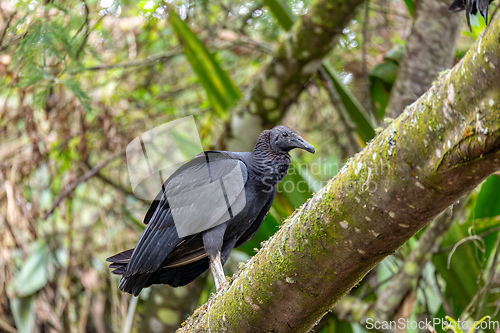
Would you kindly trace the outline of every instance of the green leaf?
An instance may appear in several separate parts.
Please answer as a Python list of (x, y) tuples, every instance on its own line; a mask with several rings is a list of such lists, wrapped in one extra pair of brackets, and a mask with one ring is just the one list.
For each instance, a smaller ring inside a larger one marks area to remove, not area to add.
[(42, 37), (42, 24), (38, 22), (41, 20), (35, 20), (30, 26), (29, 33), (25, 37), (21, 39), (17, 53), (17, 57), (16, 58), (18, 62), (22, 62), (25, 67), (30, 68), (34, 61), (35, 55), (37, 54), (37, 50), (40, 46), (41, 42), (40, 41)]
[(349, 322), (340, 320), (337, 316), (328, 315), (323, 319), (327, 322), (326, 323), (319, 333), (340, 333), (338, 332), (347, 333), (353, 333), (354, 331), (351, 323)]
[(477, 200), (476, 205), (474, 212), (474, 218), (480, 218), (491, 217), (495, 216), (500, 215), (500, 191), (498, 190), (500, 187), (500, 176), (493, 175), (486, 180), (481, 187), (481, 190)]
[(313, 192), (318, 192), (323, 186), (322, 182), (318, 180), (314, 174), (314, 172), (312, 172), (307, 168), (301, 167), (300, 163), (294, 162), (293, 164), (295, 168), (302, 178), (304, 186), (305, 185), (307, 185), (309, 190)]
[(399, 68), (398, 64), (394, 61), (386, 59), (386, 61), (374, 67), (369, 76), (371, 85), (370, 86), (373, 103), (377, 116), (380, 120), (384, 117), (390, 94), (391, 89), (396, 79)]
[(17, 330), (21, 333), (30, 333), (34, 332), (35, 322), (35, 295), (30, 295), (32, 296), (16, 298), (10, 300), (11, 310), (13, 315)]
[(365, 142), (370, 141), (375, 135), (375, 131), (370, 121), (366, 111), (356, 98), (351, 94), (347, 87), (344, 86), (341, 79), (327, 63), (323, 63), (323, 66), (341, 100), (351, 121), (356, 125), (356, 131)]
[(398, 64), (393, 61), (387, 61), (384, 63), (378, 64), (370, 73), (370, 78), (377, 78), (390, 85), (394, 84), (395, 81), (397, 76), (399, 67)]
[(286, 30), (288, 31), (292, 26), (296, 20), (296, 17), (291, 10), (287, 4), (280, 0), (264, 0), (263, 3), (269, 8), (273, 15), (277, 20), (280, 25)]
[(413, 0), (404, 0), (405, 3), (411, 16), (414, 17), (415, 13), (415, 5)]
[(406, 47), (405, 49), (406, 42), (403, 46), (403, 44), (398, 44), (394, 46), (385, 54), (384, 59), (386, 61), (390, 60), (399, 65), (401, 62), (403, 58)]
[(216, 61), (213, 56), (191, 30), (185, 22), (172, 10), (170, 12), (170, 22), (182, 45), (186, 56), (201, 83), (205, 89), (210, 102), (217, 114), (221, 117), (225, 117), (228, 111), (238, 100), (242, 95), (239, 90), (227, 74)]
[(289, 216), (295, 209), (299, 207), (304, 203), (311, 197), (313, 193), (308, 181), (304, 177), (302, 168), (298, 162), (294, 162), (291, 167), (288, 174), (278, 185), (277, 189), (279, 194), (278, 199), (280, 201), (284, 201), (286, 202), (285, 206), (289, 207), (289, 213), (283, 217)]
[(49, 253), (49, 248), (45, 242), (39, 242), (33, 252), (23, 264), (21, 269), (17, 274), (9, 288), (12, 288), (17, 297), (25, 297), (33, 294), (45, 286), (49, 277), (48, 265)]
[(385, 114), (388, 103), (390, 96), (390, 88), (381, 80), (376, 78), (372, 78), (370, 83), (370, 87), (372, 99), (373, 107), (378, 119), (383, 119)]
[(63, 84), (73, 91), (73, 92), (78, 99), (85, 110), (86, 112), (90, 112), (91, 111), (90, 106), (90, 97), (82, 90), (79, 82), (73, 79), (68, 79), (63, 81)]
[[(498, 177), (493, 175), (484, 183), (479, 194), (474, 196), (470, 204), (473, 209), (468, 220), (461, 224), (455, 223), (446, 235), (441, 247), (445, 249), (457, 248), (451, 259), (450, 269), (447, 268), (447, 260), (450, 252), (440, 253), (434, 256), (433, 261), (437, 270), (446, 283), (444, 294), (448, 303), (453, 309), (453, 315), (457, 317), (462, 315), (463, 311), (478, 293), (483, 293), (484, 280), (488, 273), (496, 247), (498, 232), (490, 234), (480, 239), (466, 242), (465, 238), (471, 235), (475, 236), (492, 229), (498, 222), (497, 216), (498, 207), (489, 207), (489, 205), (497, 205)], [(471, 316), (480, 316), (496, 312), (494, 305), (496, 300), (488, 298), (483, 308), (475, 308), (475, 311), (481, 310), (481, 312), (471, 312)], [(482, 217), (479, 221), (474, 216)]]
[(66, 64), (62, 57), (59, 53), (58, 48), (62, 47), (62, 49), (66, 51), (73, 57), (74, 57), (76, 53), (77, 47), (72, 47), (71, 39), (69, 35), (66, 31), (64, 26), (60, 24), (56, 21), (50, 21), (45, 24), (46, 33), (50, 32), (51, 36), (54, 38), (52, 48), (51, 48), (55, 55), (65, 64)]
[(500, 215), (496, 215), (498, 216), (475, 219), (474, 219), (473, 223), (474, 233), (477, 234), (481, 234), (497, 228), (500, 227)]
[[(494, 228), (497, 228), (500, 223), (500, 194), (498, 190), (500, 187), (500, 176), (494, 175), (488, 178), (481, 186), (481, 190), (477, 198), (475, 208), (470, 220), (474, 234), (480, 234), (484, 232), (490, 231)], [(486, 266), (490, 266), (497, 246), (500, 235), (498, 231), (485, 236), (482, 239), (484, 243), (484, 260), (491, 262)], [(486, 309), (486, 311), (495, 311), (492, 309)], [(485, 313), (479, 313), (479, 315), (483, 315)], [(487, 223), (486, 220), (490, 220)]]

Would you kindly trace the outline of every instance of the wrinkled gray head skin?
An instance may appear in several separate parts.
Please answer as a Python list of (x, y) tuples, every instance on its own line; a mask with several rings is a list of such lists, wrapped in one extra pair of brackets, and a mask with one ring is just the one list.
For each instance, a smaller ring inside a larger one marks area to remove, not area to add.
[(315, 148), (305, 140), (293, 130), (286, 126), (280, 125), (271, 129), (269, 137), (270, 139), (271, 148), (277, 153), (286, 152), (290, 151), (292, 149), (297, 148), (305, 150), (313, 154), (315, 153)]

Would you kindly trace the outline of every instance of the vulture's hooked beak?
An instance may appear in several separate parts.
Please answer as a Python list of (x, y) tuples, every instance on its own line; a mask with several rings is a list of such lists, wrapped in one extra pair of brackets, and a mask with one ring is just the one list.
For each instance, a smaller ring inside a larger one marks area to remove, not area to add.
[(294, 148), (297, 148), (305, 150), (313, 154), (315, 153), (315, 147), (309, 143), (300, 136), (299, 135), (295, 135), (295, 136), (292, 140), (292, 142), (294, 146)]

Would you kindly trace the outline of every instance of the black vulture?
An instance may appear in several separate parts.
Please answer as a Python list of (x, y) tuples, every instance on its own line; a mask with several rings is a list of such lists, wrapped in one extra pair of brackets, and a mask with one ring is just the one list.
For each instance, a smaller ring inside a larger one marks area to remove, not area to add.
[(486, 26), (488, 23), (488, 10), (489, 4), (494, 0), (455, 0), (448, 10), (449, 12), (453, 13), (465, 10), (466, 14), (467, 23), (470, 30), (472, 31), (470, 21), (470, 14), (475, 15), (479, 11), (485, 20)]
[(290, 163), (289, 150), (299, 148), (314, 154), (315, 148), (290, 128), (280, 125), (261, 133), (252, 152), (205, 151), (176, 170), (164, 183), (162, 190), (147, 212), (143, 223), (147, 225), (135, 248), (117, 254), (107, 259), (114, 274), (121, 275), (119, 289), (137, 296), (141, 290), (154, 284), (165, 284), (175, 287), (188, 284), (210, 267), (218, 290), (226, 281), (222, 267), (234, 248), (242, 245), (252, 238), (261, 225), (271, 206), (276, 194), (276, 186), (287, 174)]

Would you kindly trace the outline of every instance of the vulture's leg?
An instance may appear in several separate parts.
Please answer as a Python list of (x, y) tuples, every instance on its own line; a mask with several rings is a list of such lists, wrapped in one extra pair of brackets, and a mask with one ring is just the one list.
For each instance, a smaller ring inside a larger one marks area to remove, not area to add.
[(203, 242), (205, 250), (207, 253), (210, 260), (210, 265), (211, 271), (215, 281), (216, 290), (219, 290), (226, 282), (226, 278), (222, 266), (221, 251), (223, 243), (223, 239), (224, 235), (227, 225), (225, 223), (217, 226), (204, 232), (203, 235)]

